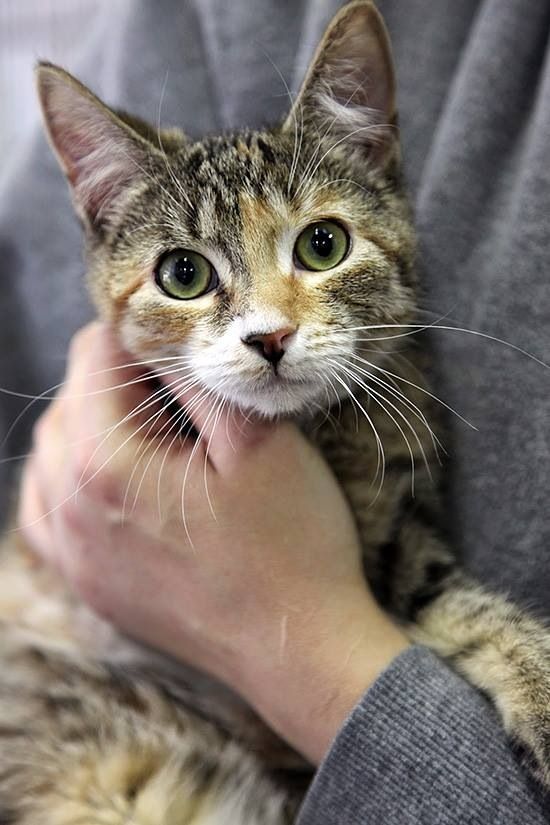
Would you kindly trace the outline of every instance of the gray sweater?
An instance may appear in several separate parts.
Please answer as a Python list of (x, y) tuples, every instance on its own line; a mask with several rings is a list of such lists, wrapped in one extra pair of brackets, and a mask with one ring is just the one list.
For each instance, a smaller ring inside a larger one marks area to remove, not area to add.
[[(446, 322), (503, 338), (550, 362), (550, 292), (547, 268), (550, 234), (550, 4), (542, 0), (378, 0), (394, 41), (405, 160), (420, 233), (424, 307), (446, 317)], [(370, 823), (440, 825), (536, 824), (546, 822), (545, 803), (528, 779), (486, 700), (426, 649), (414, 647), (399, 657), (367, 692), (336, 739), (313, 784), (300, 816), (299, 825)], [(110, 102), (155, 120), (162, 95), (162, 120), (196, 133), (277, 118), (288, 103), (273, 62), (295, 88), (325, 23), (341, 3), (337, 0), (113, 0), (110, 11), (101, 13), (84, 39), (81, 60), (70, 68)], [(472, 335), (433, 331), (437, 393), (477, 427), (476, 432), (451, 419), (447, 446), (453, 457), (449, 485), (449, 522), (466, 564), (479, 578), (542, 615), (548, 616), (550, 583), (548, 494), (550, 445), (550, 371), (514, 350)], [(61, 177), (42, 137), (34, 135), (0, 173), (0, 386), (36, 394), (61, 378), (69, 336), (92, 314), (83, 289), (80, 233)], [(7, 456), (25, 451), (32, 415), (27, 415), (3, 448)], [(0, 395), (0, 431), (5, 430), (22, 406), (16, 398)], [(10, 464), (0, 465), (4, 508), (9, 501)]]

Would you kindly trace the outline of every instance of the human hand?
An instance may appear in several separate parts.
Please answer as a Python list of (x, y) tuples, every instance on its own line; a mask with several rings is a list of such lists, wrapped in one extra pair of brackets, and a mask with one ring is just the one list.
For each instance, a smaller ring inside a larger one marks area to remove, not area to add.
[[(347, 714), (367, 687), (409, 642), (378, 608), (365, 585), (353, 519), (332, 474), (320, 456), (293, 425), (256, 423), (222, 410), (208, 419), (208, 411), (184, 396), (200, 438), (160, 442), (167, 431), (163, 417), (146, 424), (153, 408), (145, 408), (152, 390), (138, 366), (123, 366), (132, 359), (121, 351), (110, 330), (96, 323), (80, 331), (71, 349), (67, 380), (60, 394), (36, 425), (34, 452), (24, 471), (19, 521), (26, 540), (44, 559), (58, 567), (71, 586), (94, 610), (129, 634), (215, 675), (238, 691), (281, 736), (313, 761), (320, 760)], [(130, 415), (141, 404), (141, 414)]]

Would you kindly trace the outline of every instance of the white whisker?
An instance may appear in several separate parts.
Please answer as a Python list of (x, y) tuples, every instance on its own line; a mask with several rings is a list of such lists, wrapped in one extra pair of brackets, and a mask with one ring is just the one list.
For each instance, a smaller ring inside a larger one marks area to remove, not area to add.
[(207, 474), (207, 470), (209, 459), (209, 454), (211, 445), (220, 417), (227, 402), (226, 398), (220, 395), (220, 400), (217, 407), (212, 427), (212, 430), (206, 446), (204, 458), (203, 475), (205, 491), (209, 507), (211, 514), (216, 522), (217, 518), (211, 499), (208, 486)]
[(375, 474), (372, 483), (374, 483), (379, 474), (381, 475), (379, 486), (374, 501), (376, 501), (381, 491), (385, 475), (385, 469), (386, 463), (383, 445), (372, 419), (364, 407), (358, 400), (352, 391), (338, 374), (336, 371), (331, 369), (330, 372), (337, 382), (341, 384), (345, 391), (358, 407), (365, 417), (374, 435), (377, 448), (377, 465)]
[(404, 394), (396, 383), (391, 378), (393, 386), (388, 385), (384, 380), (370, 372), (344, 358), (343, 361), (348, 367), (373, 381), (388, 392), (401, 403), (412, 412), (415, 417), (420, 421), (429, 433), (436, 457), (440, 449), (445, 452), (444, 448), (436, 434), (435, 434), (422, 410), (409, 398)]
[[(203, 443), (202, 437), (202, 433), (207, 426), (216, 407), (211, 407), (204, 421), (203, 425), (199, 431), (188, 460), (182, 483), (181, 498), (181, 511), (184, 528), (191, 547), (195, 552), (195, 546), (191, 536), (185, 513), (185, 491), (191, 464), (195, 456), (197, 451)], [(214, 390), (205, 390), (200, 406), (203, 406), (204, 402), (215, 395)], [(199, 408), (195, 407), (195, 410)]]
[(375, 402), (379, 405), (394, 424), (402, 436), (407, 448), (410, 457), (411, 465), (411, 491), (414, 498), (415, 467), (414, 454), (410, 443), (405, 432), (397, 420), (387, 408), (387, 404), (402, 419), (411, 431), (420, 451), (429, 476), (432, 478), (431, 469), (424, 448), (416, 430), (411, 423), (397, 406), (379, 392), (367, 384), (351, 370), (343, 365), (340, 365), (346, 374), (372, 397)]
[[(143, 471), (141, 478), (134, 496), (132, 511), (135, 509), (142, 486), (148, 470), (161, 447), (174, 428), (176, 428), (176, 439), (178, 436), (178, 426), (180, 422), (187, 414), (185, 407), (179, 407), (167, 420), (155, 434), (155, 448), (152, 452)], [(137, 454), (136, 461), (128, 482), (124, 499), (123, 512), (124, 513), (128, 493), (130, 485), (138, 466), (138, 462), (141, 457), (142, 449), (142, 443), (146, 444), (144, 452), (153, 445), (148, 440), (151, 431), (155, 426), (158, 420), (166, 412), (166, 407), (162, 407), (153, 421), (149, 429), (143, 439)], [(182, 385), (171, 391), (171, 397), (183, 391), (188, 391), (200, 383), (196, 380), (191, 384), (187, 381), (182, 381)], [(160, 438), (161, 434), (166, 430), (168, 431)], [(167, 399), (173, 403), (173, 398)]]
[(352, 357), (368, 366), (410, 386), (411, 386), (435, 401), (454, 415), (460, 420), (473, 430), (477, 432), (477, 427), (469, 421), (453, 408), (433, 393), (425, 388), (411, 381), (398, 373), (394, 373), (380, 366), (369, 361), (354, 353), (349, 353)]
[(550, 369), (550, 365), (540, 359), (528, 351), (510, 342), (492, 335), (478, 331), (462, 327), (442, 325), (435, 323), (428, 324), (390, 324), (368, 325), (350, 328), (345, 331), (354, 331), (398, 328), (410, 330), (409, 331), (398, 335), (363, 338), (357, 338), (358, 341), (365, 341), (369, 342), (391, 340), (398, 338), (408, 337), (419, 333), (426, 330), (439, 330), (451, 332), (458, 332), (471, 335), (500, 344), (528, 358), (546, 369)]

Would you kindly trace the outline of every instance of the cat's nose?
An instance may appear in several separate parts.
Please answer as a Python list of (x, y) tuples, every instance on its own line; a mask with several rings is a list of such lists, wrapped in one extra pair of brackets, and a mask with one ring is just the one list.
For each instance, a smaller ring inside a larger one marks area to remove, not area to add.
[(296, 331), (297, 327), (288, 326), (278, 330), (264, 334), (259, 334), (253, 333), (241, 339), (243, 343), (258, 350), (258, 351), (266, 360), (276, 366), (282, 358), (284, 354), (290, 338)]

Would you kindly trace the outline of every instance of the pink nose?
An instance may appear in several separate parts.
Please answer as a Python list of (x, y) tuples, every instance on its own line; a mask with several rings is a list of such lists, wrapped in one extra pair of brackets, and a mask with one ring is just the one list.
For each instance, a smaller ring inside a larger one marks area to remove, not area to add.
[(280, 361), (285, 352), (285, 347), (288, 343), (288, 339), (296, 332), (296, 327), (287, 326), (276, 331), (264, 334), (251, 334), (241, 340), (247, 345), (255, 348), (266, 360), (275, 365)]

